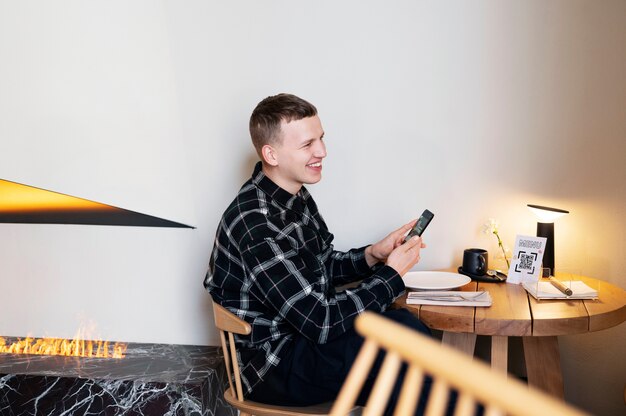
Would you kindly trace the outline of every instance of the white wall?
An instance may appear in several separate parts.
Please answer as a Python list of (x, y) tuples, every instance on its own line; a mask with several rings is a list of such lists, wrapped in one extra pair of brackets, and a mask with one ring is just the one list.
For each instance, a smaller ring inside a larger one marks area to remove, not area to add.
[[(497, 255), (495, 240), (479, 232), (488, 217), (500, 218), (504, 240), (511, 246), (516, 234), (534, 234), (535, 220), (524, 205), (533, 203), (569, 209), (572, 213), (557, 223), (557, 265), (578, 267), (584, 272), (626, 288), (626, 168), (626, 3), (622, 1), (394, 1), (293, 2), (289, 1), (207, 1), (0, 2), (0, 178), (66, 193), (197, 226), (195, 230), (88, 226), (0, 224), (0, 334), (70, 337), (82, 320), (94, 320), (103, 339), (212, 345), (217, 342), (202, 282), (218, 218), (251, 171), (255, 158), (247, 133), (248, 115), (260, 98), (283, 91), (297, 94), (317, 104), (326, 133), (328, 152), (323, 182), (310, 188), (335, 236), (338, 249), (369, 243), (428, 208), (437, 214), (426, 236), (429, 246), (418, 269), (434, 269), (459, 265), (463, 248), (480, 245)], [(567, 400), (600, 415), (620, 413), (626, 361), (619, 360), (626, 345), (626, 324), (602, 332), (560, 338)]]

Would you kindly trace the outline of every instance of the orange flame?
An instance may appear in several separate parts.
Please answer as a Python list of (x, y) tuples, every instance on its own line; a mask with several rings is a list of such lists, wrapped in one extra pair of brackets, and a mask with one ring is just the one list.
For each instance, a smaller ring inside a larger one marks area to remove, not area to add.
[(110, 344), (109, 341), (96, 341), (80, 339), (77, 335), (73, 340), (57, 338), (36, 338), (28, 337), (24, 339), (20, 339), (7, 345), (6, 340), (0, 336), (0, 353), (26, 354), (43, 355), (54, 355), (84, 357), (111, 358), (124, 358), (127, 347), (125, 343), (118, 343)]

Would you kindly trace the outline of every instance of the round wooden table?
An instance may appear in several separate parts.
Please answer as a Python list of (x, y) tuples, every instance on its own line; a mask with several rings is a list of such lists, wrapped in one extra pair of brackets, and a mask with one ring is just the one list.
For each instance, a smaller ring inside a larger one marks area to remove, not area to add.
[(564, 394), (558, 342), (558, 336), (598, 331), (615, 326), (626, 320), (626, 292), (621, 288), (603, 281), (583, 276), (577, 276), (573, 280), (582, 280), (591, 287), (598, 290), (598, 300), (537, 300), (528, 294), (521, 285), (502, 283), (482, 283), (473, 281), (459, 289), (465, 291), (488, 290), (493, 300), (492, 307), (433, 306), (429, 305), (406, 305), (406, 294), (396, 302), (394, 306), (405, 308), (413, 312), (423, 322), (431, 328), (443, 331), (443, 342), (473, 355), (477, 335), (491, 336), (491, 366), (506, 372), (508, 362), (507, 349), (509, 336), (522, 336), (528, 383), (562, 399)]

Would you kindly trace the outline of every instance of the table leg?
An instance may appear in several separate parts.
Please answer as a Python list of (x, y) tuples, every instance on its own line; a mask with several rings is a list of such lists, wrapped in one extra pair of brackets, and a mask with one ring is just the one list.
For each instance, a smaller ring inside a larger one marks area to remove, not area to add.
[(508, 336), (491, 336), (491, 367), (508, 375)]
[(470, 333), (459, 333), (443, 331), (442, 343), (448, 345), (449, 345), (460, 350), (473, 357), (475, 348), (476, 340), (476, 334)]
[(558, 338), (555, 336), (545, 336), (535, 337), (529, 336), (523, 338), (524, 355), (526, 363), (528, 379), (529, 384), (539, 388), (556, 397), (564, 399), (564, 391), (562, 373), (560, 363), (560, 355), (558, 343)]

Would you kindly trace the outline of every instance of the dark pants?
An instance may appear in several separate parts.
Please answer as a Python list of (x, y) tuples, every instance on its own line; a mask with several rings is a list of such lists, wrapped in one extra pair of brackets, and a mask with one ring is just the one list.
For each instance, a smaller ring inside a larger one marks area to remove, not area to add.
[[(288, 354), (280, 362), (278, 366), (269, 373), (264, 381), (255, 387), (254, 391), (249, 395), (249, 399), (264, 403), (289, 406), (305, 406), (334, 400), (341, 388), (363, 343), (363, 338), (352, 329), (338, 338), (325, 344), (317, 344), (303, 337), (297, 338)], [(387, 318), (430, 336), (430, 330), (410, 312), (404, 309), (385, 311), (382, 315)], [(384, 358), (384, 352), (380, 352), (357, 401), (357, 405), (365, 405)], [(398, 399), (406, 367), (404, 365), (390, 399), (387, 413), (390, 413)], [(416, 414), (423, 414), (431, 385), (431, 380), (426, 378)]]

